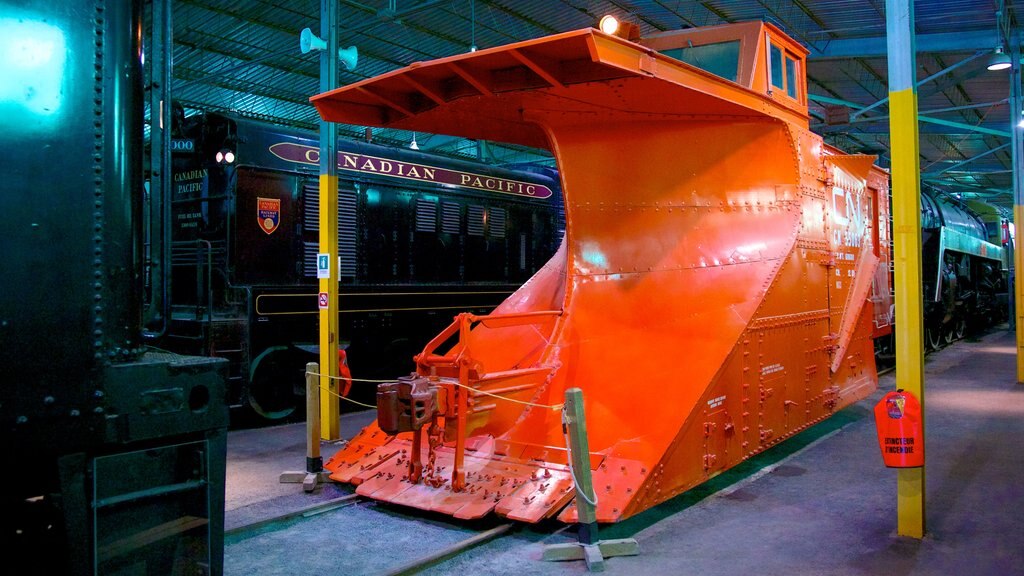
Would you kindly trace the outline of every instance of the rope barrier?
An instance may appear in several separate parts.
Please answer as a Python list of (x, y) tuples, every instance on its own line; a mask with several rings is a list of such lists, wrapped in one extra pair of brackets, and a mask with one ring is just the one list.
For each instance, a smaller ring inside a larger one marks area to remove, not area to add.
[(561, 410), (564, 406), (564, 404), (557, 404), (551, 405), (541, 404), (518, 400), (480, 390), (458, 383), (453, 383), (455, 386), (465, 388), (475, 393), (492, 397), (510, 402), (535, 407), (543, 408), (555, 411), (556, 410)]
[(320, 385), (320, 389), (327, 392), (327, 393), (347, 402), (368, 408), (376, 409), (378, 406), (367, 404), (353, 400), (344, 396), (340, 395), (326, 387)]

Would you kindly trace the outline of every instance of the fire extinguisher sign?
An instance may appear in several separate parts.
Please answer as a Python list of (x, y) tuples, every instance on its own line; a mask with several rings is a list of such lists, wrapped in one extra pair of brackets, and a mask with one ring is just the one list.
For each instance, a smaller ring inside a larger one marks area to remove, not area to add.
[(884, 462), (887, 467), (904, 468), (924, 466), (924, 452), (921, 408), (917, 398), (902, 389), (887, 393), (876, 405), (874, 410), (879, 444)]

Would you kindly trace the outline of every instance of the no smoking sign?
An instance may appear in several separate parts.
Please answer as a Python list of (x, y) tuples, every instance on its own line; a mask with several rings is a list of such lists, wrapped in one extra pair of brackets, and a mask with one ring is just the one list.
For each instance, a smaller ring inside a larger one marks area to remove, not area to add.
[(319, 304), (319, 309), (327, 309), (329, 305), (329, 297), (327, 292), (319, 292), (319, 298), (318, 296)]

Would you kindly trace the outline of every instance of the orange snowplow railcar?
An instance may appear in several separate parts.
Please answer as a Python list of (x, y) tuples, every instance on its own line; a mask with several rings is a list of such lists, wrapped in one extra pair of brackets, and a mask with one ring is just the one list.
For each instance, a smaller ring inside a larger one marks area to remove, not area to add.
[(867, 156), (841, 154), (808, 130), (804, 49), (773, 25), (755, 22), (665, 33), (632, 41), (590, 28), (414, 65), (312, 98), (325, 120), (501, 141), (550, 149), (557, 159), (566, 207), (566, 235), (561, 249), (544, 268), (489, 316), (461, 315), (417, 356), (417, 375), (387, 389), (389, 412), (378, 417), (391, 428), (405, 416), (407, 432), (391, 435), (372, 424), (327, 462), (335, 480), (358, 484), (358, 493), (386, 501), (473, 519), (493, 512), (516, 520), (575, 519), (572, 484), (558, 405), (569, 387), (583, 389), (599, 522), (615, 522), (677, 495), (868, 395), (878, 386), (871, 337), (880, 325), (873, 311), (889, 309), (886, 302), (871, 302), (872, 293), (888, 298), (887, 274), (876, 272), (889, 254), (887, 175)]

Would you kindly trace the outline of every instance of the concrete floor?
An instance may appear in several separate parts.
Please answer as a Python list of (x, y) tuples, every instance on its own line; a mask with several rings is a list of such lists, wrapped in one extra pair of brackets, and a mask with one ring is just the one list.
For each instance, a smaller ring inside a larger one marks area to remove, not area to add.
[[(921, 541), (896, 536), (896, 472), (881, 465), (871, 410), (882, 394), (896, 386), (893, 373), (882, 377), (877, 394), (698, 488), (622, 523), (601, 528), (602, 538), (635, 537), (640, 544), (640, 556), (609, 559), (606, 572), (627, 575), (695, 574), (706, 575), (1024, 575), (1024, 387), (1016, 384), (1014, 334), (1002, 329), (975, 341), (963, 341), (928, 357), (926, 362), (927, 468), (927, 536)], [(229, 575), (299, 574), (317, 572), (341, 575), (379, 574), (499, 523), (495, 520), (469, 524), (366, 501), (299, 521), (229, 536), (226, 541), (225, 572)], [(280, 471), (304, 467), (304, 424), (229, 433), (226, 527), (236, 526), (352, 492), (350, 486), (326, 485), (307, 495), (300, 486), (277, 483)], [(587, 570), (582, 562), (548, 563), (539, 560), (543, 544), (573, 541), (573, 532), (557, 524), (517, 527), (511, 534), (426, 570), (423, 574), (583, 574)], [(345, 438), (372, 418), (371, 413), (356, 413), (342, 419)], [(325, 458), (337, 449), (325, 444)]]

